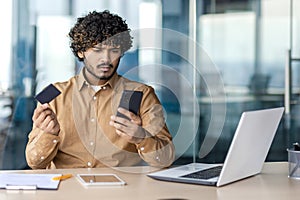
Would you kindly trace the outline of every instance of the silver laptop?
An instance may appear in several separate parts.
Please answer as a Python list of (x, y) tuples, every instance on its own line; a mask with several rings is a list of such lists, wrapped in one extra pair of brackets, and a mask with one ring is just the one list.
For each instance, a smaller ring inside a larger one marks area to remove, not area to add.
[(198, 184), (218, 186), (222, 186), (260, 173), (269, 150), (283, 113), (284, 109), (284, 107), (276, 108), (244, 112), (243, 112), (234, 136), (224, 162), (224, 164), (215, 164), (193, 163), (155, 172), (148, 174), (149, 177), (160, 180), (177, 182)]

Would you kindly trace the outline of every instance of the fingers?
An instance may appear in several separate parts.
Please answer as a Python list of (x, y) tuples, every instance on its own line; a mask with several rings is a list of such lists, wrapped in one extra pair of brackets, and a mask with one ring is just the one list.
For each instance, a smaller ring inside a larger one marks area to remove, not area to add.
[(34, 112), (32, 119), (33, 120), (35, 124), (40, 124), (44, 121), (49, 117), (51, 118), (52, 112), (53, 111), (49, 108), (48, 108), (47, 104), (43, 104), (43, 105), (37, 107)]
[(116, 128), (116, 133), (121, 137), (127, 140), (128, 142), (133, 143), (139, 143), (144, 139), (145, 135), (142, 133), (144, 133), (143, 128), (139, 127), (138, 129), (134, 129), (130, 130), (126, 128), (128, 127), (123, 126), (122, 128), (122, 125), (115, 123), (115, 127), (120, 127), (118, 128), (120, 129)]
[(44, 131), (44, 132), (48, 132), (52, 134), (56, 134), (59, 132), (60, 128), (59, 124), (57, 120), (56, 115), (51, 109), (48, 104), (42, 104), (35, 109), (32, 119), (35, 126), (40, 129)]
[(41, 113), (45, 111), (48, 107), (48, 104), (43, 104), (39, 106), (34, 110), (34, 113), (32, 119), (34, 121), (35, 121), (40, 117)]
[(56, 121), (58, 120), (54, 120), (50, 121), (44, 130), (45, 132), (53, 134), (58, 135), (58, 134), (60, 130), (60, 126), (58, 122)]
[[(141, 142), (144, 138), (145, 136), (145, 132), (143, 128), (138, 124), (133, 121), (135, 120), (128, 120), (121, 117), (113, 116), (111, 116), (111, 121), (108, 123), (112, 126), (116, 128), (116, 133), (121, 137), (125, 138), (129, 142), (133, 143), (137, 143)], [(138, 120), (136, 121), (141, 121), (139, 116), (137, 116)]]
[(124, 118), (115, 116), (111, 116), (110, 125), (115, 127), (117, 130), (121, 130), (123, 132), (129, 131), (128, 130), (131, 125), (130, 121)]
[[(138, 125), (139, 125), (143, 124), (141, 122), (141, 118), (137, 115), (136, 115), (133, 113), (121, 107), (119, 107), (118, 110), (118, 112), (122, 113), (124, 115), (130, 119), (130, 120), (134, 122)], [(121, 120), (123, 119), (123, 118), (119, 120), (124, 122), (124, 120)], [(122, 123), (121, 121), (120, 123)]]
[(121, 137), (126, 139), (128, 141), (132, 143), (137, 143), (138, 142), (137, 139), (139, 138), (134, 137), (123, 132), (117, 129), (116, 128), (116, 133)]

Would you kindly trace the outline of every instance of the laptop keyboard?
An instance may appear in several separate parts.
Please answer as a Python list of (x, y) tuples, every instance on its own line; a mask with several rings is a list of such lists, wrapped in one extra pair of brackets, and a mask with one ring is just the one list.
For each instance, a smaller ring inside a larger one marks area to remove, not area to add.
[(187, 178), (200, 179), (208, 179), (213, 178), (219, 176), (221, 172), (222, 166), (215, 166), (217, 167), (213, 167), (208, 169), (197, 171), (198, 172), (193, 172), (193, 173), (182, 176), (183, 177)]

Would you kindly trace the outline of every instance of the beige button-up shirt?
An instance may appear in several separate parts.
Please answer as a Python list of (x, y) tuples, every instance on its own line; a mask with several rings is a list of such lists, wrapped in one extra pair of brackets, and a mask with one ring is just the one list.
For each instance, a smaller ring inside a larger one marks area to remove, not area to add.
[[(61, 91), (60, 95), (50, 102), (50, 106), (56, 114), (60, 125), (60, 131), (58, 136), (44, 132), (34, 126), (29, 135), (29, 140), (26, 149), (26, 158), (29, 166), (34, 169), (45, 168), (68, 168), (91, 167), (118, 166), (129, 166), (139, 164), (142, 160), (150, 165), (160, 167), (165, 167), (171, 165), (174, 160), (174, 146), (164, 120), (162, 107), (152, 87), (137, 82), (131, 81), (116, 74), (105, 84), (101, 86), (99, 91), (95, 91), (87, 82), (84, 77), (82, 69), (79, 75), (73, 77), (68, 81), (54, 84)], [(142, 125), (150, 134), (138, 144), (133, 144), (128, 142), (116, 134), (115, 128), (109, 125), (110, 116), (116, 114), (121, 96), (123, 90), (134, 90), (143, 92), (143, 96), (139, 113), (142, 120)]]

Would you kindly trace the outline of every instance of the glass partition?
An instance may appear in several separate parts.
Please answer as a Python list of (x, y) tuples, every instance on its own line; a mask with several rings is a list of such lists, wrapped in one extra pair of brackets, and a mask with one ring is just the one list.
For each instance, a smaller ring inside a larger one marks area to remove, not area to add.
[[(219, 1), (197, 1), (198, 5), (201, 11), (197, 18), (198, 22), (198, 41), (208, 53), (220, 71), (223, 79), (226, 96), (226, 120), (218, 142), (212, 151), (204, 160), (214, 162), (222, 162), (224, 159), (236, 127), (242, 112), (246, 110), (251, 110), (274, 107), (284, 106), (285, 86), (285, 73), (286, 53), (290, 47), (290, 41), (291, 9), (295, 9), (295, 5), (291, 5), (290, 1), (277, 0), (271, 1), (267, 0), (255, 1)], [(283, 117), (267, 159), (270, 161), (286, 159), (286, 148), (298, 139), (296, 138), (291, 138), (295, 131), (299, 130), (298, 120), (293, 121), (297, 115), (292, 115), (292, 120), (295, 124), (292, 125), (291, 130), (286, 128), (287, 119)], [(210, 117), (210, 107), (214, 104), (205, 102), (206, 95), (202, 92), (200, 96), (200, 103), (201, 115), (204, 119), (201, 122), (199, 130), (208, 126)], [(293, 64), (293, 86), (295, 95), (299, 97), (299, 91), (296, 90), (299, 85), (298, 68)], [(298, 31), (296, 27), (299, 25), (298, 17), (294, 14), (293, 21), (295, 29), (293, 33)], [(295, 55), (297, 47), (298, 38), (294, 38), (292, 44)], [(292, 112), (297, 112), (295, 105)]]

